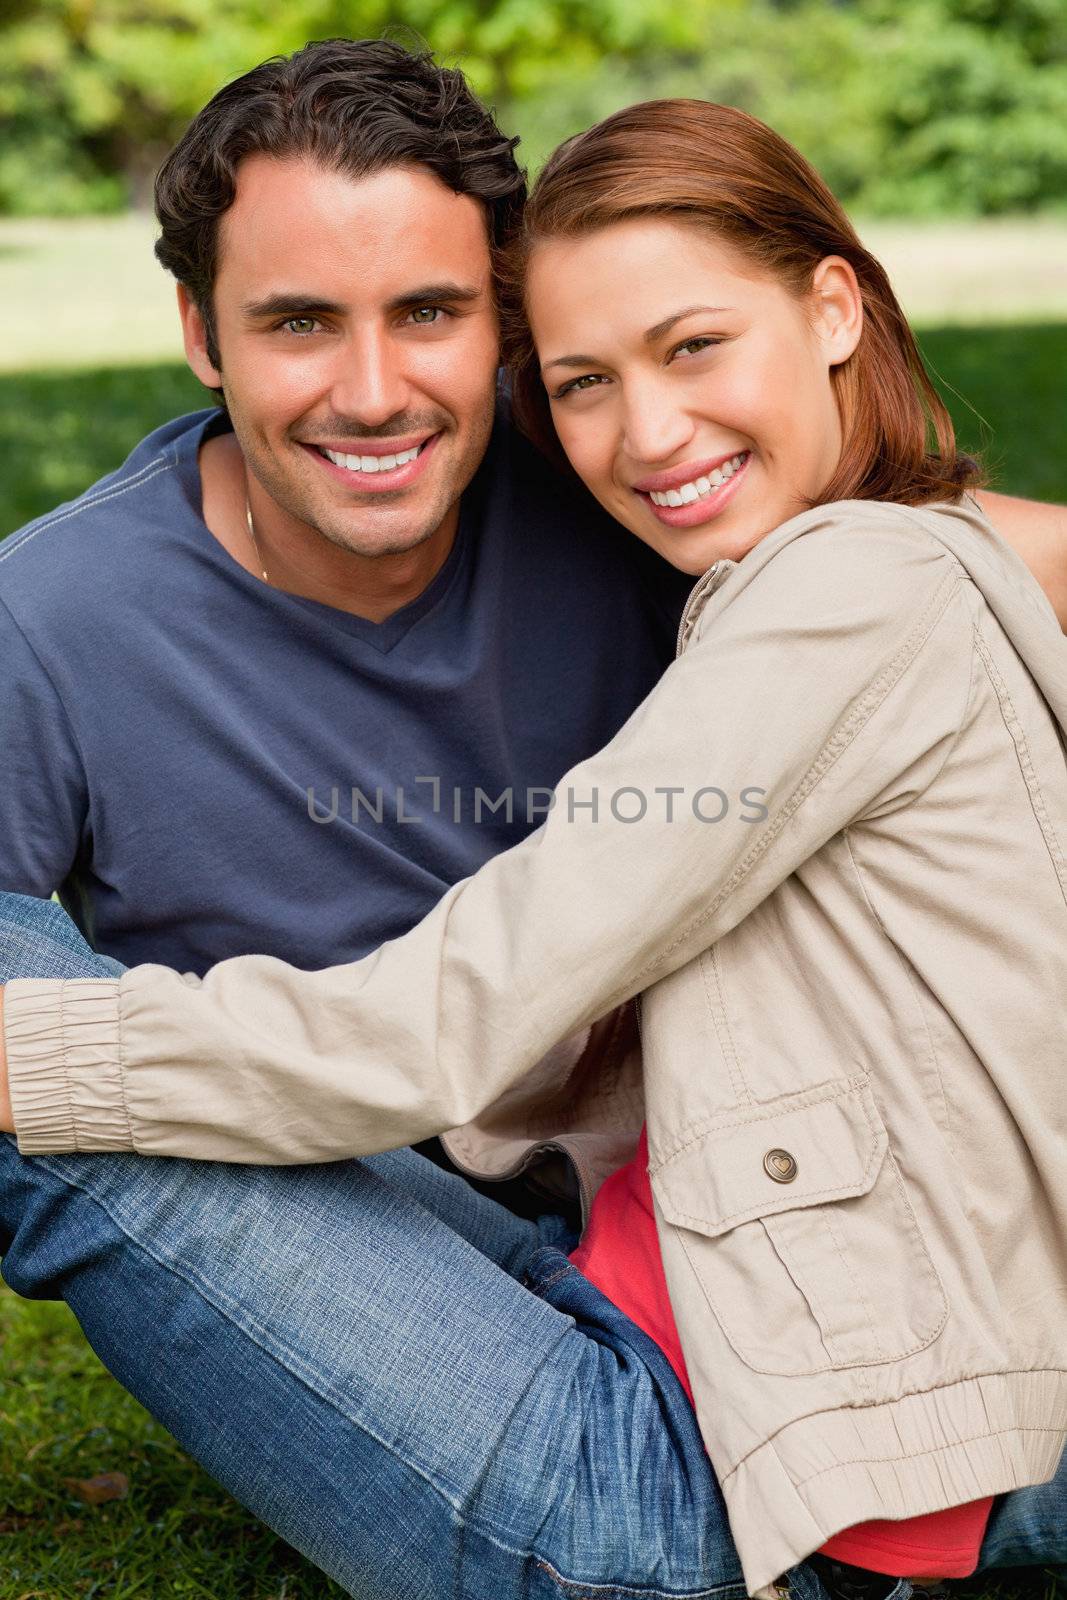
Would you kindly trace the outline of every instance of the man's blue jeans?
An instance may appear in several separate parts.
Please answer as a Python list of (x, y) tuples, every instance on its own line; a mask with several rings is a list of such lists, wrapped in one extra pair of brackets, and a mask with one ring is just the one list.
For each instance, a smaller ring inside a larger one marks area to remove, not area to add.
[[(24, 1296), (65, 1299), (108, 1368), (226, 1488), (360, 1600), (611, 1600), (744, 1595), (721, 1498), (688, 1403), (662, 1352), (570, 1265), (562, 1219), (521, 1220), (411, 1151), (314, 1167), (263, 1168), (109, 1155), (22, 1158), (9, 1138), (0, 1138), (0, 1243), (7, 1282)], [(0, 982), (16, 976), (95, 976), (115, 971), (92, 953), (57, 906), (0, 893)], [(1040, 1564), (1067, 1561), (1067, 1471), (1055, 1483), (1001, 1501), (986, 1543), (989, 1564)], [(820, 1586), (804, 1566), (791, 1575), (800, 1600), (818, 1600)]]

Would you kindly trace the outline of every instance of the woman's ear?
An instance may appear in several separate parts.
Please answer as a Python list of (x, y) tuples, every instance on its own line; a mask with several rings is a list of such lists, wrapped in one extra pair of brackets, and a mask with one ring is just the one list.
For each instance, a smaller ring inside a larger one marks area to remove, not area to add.
[(821, 261), (813, 274), (811, 290), (811, 309), (813, 326), (826, 352), (829, 366), (836, 366), (847, 360), (857, 347), (863, 326), (863, 303), (856, 275), (850, 263), (840, 256), (828, 256)]

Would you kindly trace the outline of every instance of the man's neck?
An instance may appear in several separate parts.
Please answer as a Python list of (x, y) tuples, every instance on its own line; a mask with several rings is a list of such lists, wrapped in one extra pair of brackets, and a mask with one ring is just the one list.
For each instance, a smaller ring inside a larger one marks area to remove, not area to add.
[(203, 499), (203, 517), (207, 527), (232, 558), (249, 573), (281, 591), (319, 602), (379, 624), (421, 596), (445, 563), (453, 545), (458, 524), (458, 506), (422, 545), (393, 555), (363, 556), (335, 546), (315, 531), (287, 517), (266, 517), (253, 508), (254, 540), (249, 531), (246, 516), (244, 463), (234, 435), (228, 432), (206, 440), (199, 452)]

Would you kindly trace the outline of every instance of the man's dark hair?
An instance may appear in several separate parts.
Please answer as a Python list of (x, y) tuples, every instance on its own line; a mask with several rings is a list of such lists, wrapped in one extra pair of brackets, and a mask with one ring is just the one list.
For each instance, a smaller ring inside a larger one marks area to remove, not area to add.
[(251, 155), (309, 159), (359, 180), (395, 165), (419, 164), (454, 191), (481, 200), (486, 212), (490, 243), (495, 252), (506, 243), (520, 217), (526, 192), (525, 177), (513, 154), (518, 140), (505, 138), (490, 113), (475, 96), (461, 71), (437, 65), (429, 51), (414, 53), (391, 41), (334, 39), (310, 43), (294, 55), (270, 59), (221, 89), (196, 117), (160, 168), (155, 185), (155, 209), (162, 233), (154, 249), (159, 262), (184, 285), (204, 318), (209, 358), (220, 367), (212, 294), (218, 266), (218, 223), (235, 198), (238, 164)]

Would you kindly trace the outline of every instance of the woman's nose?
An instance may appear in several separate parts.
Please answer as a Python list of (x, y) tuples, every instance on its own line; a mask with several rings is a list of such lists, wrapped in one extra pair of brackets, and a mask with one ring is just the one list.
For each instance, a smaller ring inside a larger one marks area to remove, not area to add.
[(694, 428), (691, 417), (668, 398), (657, 385), (645, 385), (632, 391), (626, 398), (624, 414), (624, 447), (628, 456), (639, 466), (655, 467), (668, 462), (688, 445), (693, 438)]

